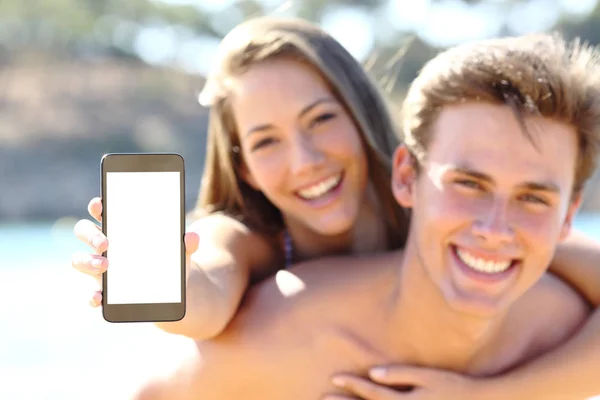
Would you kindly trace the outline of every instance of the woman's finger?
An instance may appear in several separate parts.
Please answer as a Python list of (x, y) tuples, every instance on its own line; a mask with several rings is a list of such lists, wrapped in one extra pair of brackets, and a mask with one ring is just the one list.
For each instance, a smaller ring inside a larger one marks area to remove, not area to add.
[(400, 365), (387, 365), (370, 369), (369, 376), (373, 381), (389, 385), (413, 387), (427, 386), (436, 376), (437, 370), (430, 368), (414, 366)]
[(397, 400), (406, 398), (401, 393), (382, 385), (372, 382), (367, 379), (362, 378), (350, 375), (341, 375), (334, 377), (333, 384), (365, 400)]
[(186, 232), (184, 238), (185, 246), (185, 250), (188, 256), (190, 256), (197, 251), (199, 244), (199, 236), (197, 233), (193, 232)]
[(100, 281), (102, 273), (106, 271), (108, 267), (108, 260), (100, 255), (96, 255), (81, 252), (75, 253), (72, 257), (72, 267), (79, 271), (94, 277), (99, 281)]
[(98, 222), (102, 223), (102, 214), (103, 208), (101, 198), (97, 197), (91, 200), (88, 205), (88, 211), (91, 216)]
[(328, 394), (321, 399), (324, 400), (357, 400), (357, 398), (352, 396), (343, 395), (337, 394)]
[(90, 305), (93, 307), (97, 307), (102, 305), (102, 291), (97, 291), (95, 293), (90, 301)]
[(98, 226), (89, 220), (80, 220), (75, 224), (74, 228), (74, 232), (77, 238), (83, 242), (91, 246), (97, 254), (101, 254), (108, 249), (108, 241), (107, 239)]

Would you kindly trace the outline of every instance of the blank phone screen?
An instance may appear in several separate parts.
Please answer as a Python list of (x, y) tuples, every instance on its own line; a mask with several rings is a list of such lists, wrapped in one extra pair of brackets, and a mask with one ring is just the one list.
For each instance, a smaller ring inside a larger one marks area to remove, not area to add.
[(106, 273), (107, 285), (106, 304), (137, 304), (178, 303), (182, 302), (181, 273), (181, 242), (182, 238), (181, 223), (180, 172), (106, 172), (106, 233), (109, 243), (107, 254), (109, 267)]

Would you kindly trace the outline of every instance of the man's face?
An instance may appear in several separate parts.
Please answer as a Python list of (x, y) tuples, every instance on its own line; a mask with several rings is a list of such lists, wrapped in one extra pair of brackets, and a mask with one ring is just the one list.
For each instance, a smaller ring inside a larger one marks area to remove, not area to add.
[(573, 200), (572, 193), (577, 157), (577, 137), (573, 127), (542, 117), (525, 117), (526, 128), (536, 140), (537, 150), (525, 135), (520, 124), (509, 107), (484, 103), (464, 103), (443, 109), (433, 127), (433, 139), (429, 146), (427, 158), (418, 175), (410, 165), (406, 151), (401, 149), (396, 153), (394, 173), (394, 193), (401, 204), (413, 208), (409, 246), (413, 246), (417, 261), (441, 291), (447, 303), (455, 310), (473, 315), (488, 316), (507, 307), (541, 277), (553, 256), (557, 243), (566, 236), (580, 199)]

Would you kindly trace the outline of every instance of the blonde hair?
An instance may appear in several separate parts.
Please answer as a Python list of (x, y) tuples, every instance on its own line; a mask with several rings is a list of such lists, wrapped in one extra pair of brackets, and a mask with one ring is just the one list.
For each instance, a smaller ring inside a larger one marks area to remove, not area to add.
[(408, 217), (396, 202), (390, 189), (391, 175), (391, 159), (398, 142), (394, 134), (394, 126), (383, 97), (360, 64), (332, 37), (316, 26), (300, 19), (265, 17), (260, 17), (245, 22), (234, 29), (224, 38), (220, 46), (219, 61), (215, 70), (209, 77), (200, 99), (201, 104), (210, 106), (206, 159), (196, 214), (222, 212), (240, 219), (254, 229), (266, 234), (275, 234), (283, 230), (283, 221), (279, 210), (259, 191), (254, 190), (240, 177), (240, 168), (243, 162), (234, 118), (229, 101), (229, 82), (258, 62), (279, 57), (293, 58), (312, 66), (329, 85), (332, 91), (348, 112), (359, 129), (367, 157), (370, 181), (375, 191), (379, 205), (384, 213), (389, 247), (396, 248), (402, 246), (407, 238)]
[[(426, 64), (419, 76), (411, 85), (403, 105), (403, 140), (417, 161), (423, 162), (427, 155), (427, 149), (432, 137), (432, 127), (441, 109), (445, 106), (467, 101), (483, 101), (511, 106), (523, 128), (523, 115), (539, 115), (557, 120), (574, 126), (578, 134), (579, 146), (578, 162), (575, 177), (574, 193), (579, 192), (595, 170), (600, 146), (600, 64), (597, 50), (577, 40), (567, 43), (559, 34), (537, 34), (486, 40), (459, 46), (441, 53)], [(534, 138), (524, 128), (523, 133), (535, 144)]]

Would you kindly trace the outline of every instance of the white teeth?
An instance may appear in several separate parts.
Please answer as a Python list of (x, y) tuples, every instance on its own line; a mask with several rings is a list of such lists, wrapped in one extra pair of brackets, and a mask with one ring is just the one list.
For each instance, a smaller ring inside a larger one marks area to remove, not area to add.
[(512, 261), (489, 261), (478, 258), (460, 249), (457, 249), (457, 253), (459, 257), (465, 264), (471, 268), (480, 272), (492, 274), (502, 272), (508, 269), (512, 263)]
[(303, 198), (308, 200), (312, 200), (322, 196), (338, 185), (342, 177), (341, 172), (339, 175), (333, 176), (322, 181), (316, 184), (297, 192)]

